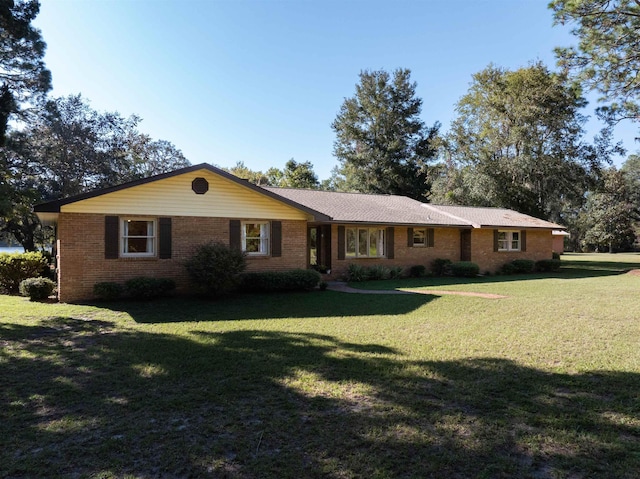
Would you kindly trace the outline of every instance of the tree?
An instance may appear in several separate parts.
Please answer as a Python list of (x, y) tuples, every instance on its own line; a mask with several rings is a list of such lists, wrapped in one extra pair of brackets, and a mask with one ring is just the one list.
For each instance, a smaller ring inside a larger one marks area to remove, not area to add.
[(638, 219), (638, 205), (633, 205), (627, 182), (622, 172), (618, 171), (612, 167), (605, 175), (603, 188), (589, 195), (584, 213), (585, 222), (588, 226), (582, 242), (586, 248), (598, 250), (607, 250), (611, 252), (618, 250), (626, 250), (631, 248), (635, 240), (634, 220)]
[(39, 234), (39, 221), (31, 211), (34, 203), (76, 195), (92, 189), (106, 187), (147, 176), (164, 172), (189, 164), (180, 151), (168, 142), (152, 140), (137, 130), (139, 118), (135, 116), (124, 118), (117, 113), (101, 113), (93, 110), (80, 95), (48, 100), (39, 110), (38, 116), (32, 117), (24, 129), (11, 131), (7, 138), (7, 145), (0, 153), (0, 161), (4, 166), (3, 182), (5, 187), (4, 203), (0, 198), (0, 231), (12, 233), (27, 250), (34, 250)]
[(640, 155), (634, 154), (629, 156), (621, 168), (621, 171), (625, 178), (631, 197), (633, 203), (640, 207)]
[(39, 12), (39, 0), (0, 0), (0, 147), (5, 145), (7, 128), (10, 115), (24, 113), (24, 107), (39, 102), (51, 88), (51, 74), (45, 67), (43, 59), (46, 47), (39, 30), (33, 27), (31, 23)]
[(341, 165), (340, 172), (346, 179), (346, 188), (362, 192), (405, 195), (417, 199), (426, 197), (430, 189), (427, 183), (428, 163), (435, 157), (436, 151), (432, 144), (438, 132), (439, 123), (428, 129), (420, 118), (422, 100), (416, 96), (416, 83), (410, 81), (410, 69), (398, 69), (391, 75), (385, 71), (364, 71), (360, 73), (360, 83), (356, 85), (356, 92), (353, 97), (345, 99), (331, 128), (335, 131), (334, 154)]
[(563, 209), (570, 205), (581, 205), (585, 191), (591, 187), (593, 177), (612, 150), (610, 146), (610, 132), (605, 131), (594, 145), (588, 145), (583, 142), (585, 118), (578, 112), (586, 104), (579, 91), (568, 82), (565, 75), (550, 72), (543, 64), (538, 63), (511, 72), (491, 65), (475, 75), (468, 93), (461, 98), (457, 105), (458, 118), (453, 122), (446, 144), (448, 153), (457, 168), (462, 170), (458, 182), (460, 188), (456, 197), (465, 204), (506, 207), (534, 216), (560, 221)]
[(627, 118), (640, 122), (640, 3), (636, 0), (553, 0), (549, 6), (553, 10), (555, 24), (572, 25), (571, 33), (579, 39), (577, 47), (556, 48), (559, 65), (575, 75), (576, 79), (587, 89), (598, 91), (602, 96), (600, 100), (606, 104), (599, 110), (604, 118), (612, 122)]
[[(222, 168), (223, 170), (236, 176), (240, 178), (245, 179), (253, 184), (265, 186), (270, 185), (269, 178), (261, 171), (256, 171), (252, 170), (245, 165), (243, 161), (238, 161), (233, 167), (227, 168)], [(270, 170), (272, 174), (274, 173)]]
[(284, 186), (292, 188), (317, 189), (319, 186), (319, 182), (317, 176), (313, 170), (313, 166), (310, 162), (298, 163), (292, 158), (285, 165), (282, 179), (277, 186)]

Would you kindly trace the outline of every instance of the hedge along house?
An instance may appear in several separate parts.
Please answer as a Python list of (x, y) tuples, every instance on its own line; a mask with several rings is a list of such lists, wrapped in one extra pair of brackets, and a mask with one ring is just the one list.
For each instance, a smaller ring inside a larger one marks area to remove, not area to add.
[(318, 265), (330, 270), (332, 279), (339, 277), (351, 263), (392, 266), (428, 265), (435, 258), (475, 261), (483, 270), (494, 271), (503, 264), (517, 258), (546, 259), (552, 256), (552, 230), (563, 227), (509, 210), (429, 205), (401, 196), (357, 194), (256, 186), (208, 164), (201, 164), (144, 179), (36, 206), (35, 210), (42, 222), (56, 224), (59, 301), (69, 302), (91, 299), (94, 283), (106, 281), (122, 282), (137, 276), (168, 277), (175, 279), (180, 289), (188, 289), (188, 278), (183, 264), (201, 244), (216, 241), (247, 252), (248, 271), (281, 271)]

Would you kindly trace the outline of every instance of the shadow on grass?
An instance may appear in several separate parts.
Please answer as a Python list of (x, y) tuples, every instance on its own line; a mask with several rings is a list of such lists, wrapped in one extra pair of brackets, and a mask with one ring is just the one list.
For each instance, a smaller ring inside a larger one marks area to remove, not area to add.
[(94, 304), (115, 311), (127, 312), (137, 323), (159, 323), (193, 321), (216, 321), (260, 319), (338, 317), (360, 316), (401, 315), (409, 313), (438, 298), (436, 295), (408, 295), (394, 296), (393, 301), (383, 296), (361, 295), (357, 296), (329, 291), (315, 292), (271, 294), (256, 294), (236, 295), (213, 300), (177, 297), (165, 300), (151, 301), (125, 301)]
[(640, 468), (640, 437), (638, 416), (640, 375), (633, 373), (554, 374), (495, 358), (454, 361), (409, 361), (397, 351), (381, 345), (345, 343), (331, 336), (254, 330), (212, 333), (193, 330), (190, 338), (117, 329), (113, 324), (58, 318), (33, 327), (0, 328), (0, 362), (1, 394), (0, 477), (9, 477), (199, 477), (268, 478), (331, 477), (511, 477), (530, 478), (571, 477), (632, 478)]

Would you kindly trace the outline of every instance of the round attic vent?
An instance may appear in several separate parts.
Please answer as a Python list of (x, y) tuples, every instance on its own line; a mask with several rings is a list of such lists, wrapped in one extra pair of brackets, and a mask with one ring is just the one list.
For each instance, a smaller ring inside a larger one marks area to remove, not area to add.
[(197, 194), (204, 194), (208, 191), (209, 187), (208, 181), (204, 178), (200, 177), (196, 178), (192, 181), (192, 190)]

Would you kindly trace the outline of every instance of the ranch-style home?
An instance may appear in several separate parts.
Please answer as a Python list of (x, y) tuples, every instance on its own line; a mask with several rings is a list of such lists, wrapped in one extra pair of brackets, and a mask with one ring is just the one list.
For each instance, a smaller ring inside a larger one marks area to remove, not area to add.
[(55, 224), (57, 240), (58, 291), (59, 301), (70, 302), (91, 299), (94, 284), (105, 281), (122, 282), (137, 276), (168, 277), (175, 279), (180, 290), (188, 289), (188, 279), (183, 264), (197, 246), (214, 240), (247, 252), (248, 271), (269, 270), (273, 271), (320, 266), (330, 271), (328, 278), (339, 278), (351, 264), (397, 266), (428, 265), (436, 258), (473, 261), (484, 271), (495, 271), (505, 263), (518, 258), (537, 260), (552, 258), (552, 230), (563, 229), (559, 225), (506, 209), (432, 205), (401, 196), (358, 194), (257, 186), (208, 164), (200, 164), (156, 176), (35, 206), (35, 211), (44, 224)]

